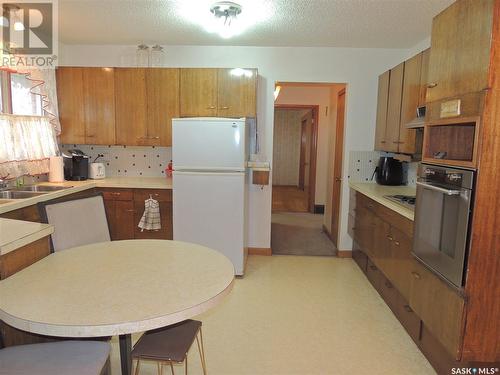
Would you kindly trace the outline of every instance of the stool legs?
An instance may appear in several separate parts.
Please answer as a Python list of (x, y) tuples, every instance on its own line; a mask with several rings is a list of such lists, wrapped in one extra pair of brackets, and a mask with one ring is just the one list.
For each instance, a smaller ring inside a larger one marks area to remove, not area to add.
[[(199, 333), (200, 338), (198, 338), (198, 333), (196, 336), (196, 340), (200, 357), (203, 373), (205, 375), (207, 375), (206, 366), (205, 356), (203, 342), (202, 330), (200, 326)], [(201, 345), (200, 343), (201, 341)]]
[(139, 375), (140, 364), (140, 360), (138, 358), (137, 361), (135, 371), (135, 375)]

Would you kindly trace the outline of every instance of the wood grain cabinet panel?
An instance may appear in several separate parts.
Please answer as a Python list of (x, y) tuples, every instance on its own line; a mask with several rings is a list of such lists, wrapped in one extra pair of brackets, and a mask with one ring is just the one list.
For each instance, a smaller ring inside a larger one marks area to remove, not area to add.
[(86, 143), (85, 130), (85, 113), (83, 104), (84, 100), (83, 73), (83, 68), (63, 67), (59, 67), (56, 71), (56, 80), (57, 84), (59, 117), (61, 125), (61, 130), (60, 141), (64, 144), (82, 144)]
[(218, 70), (210, 68), (188, 68), (180, 70), (180, 116), (184, 117), (188, 117), (207, 116), (205, 117), (217, 116), (217, 84)]
[(147, 106), (146, 83), (146, 69), (142, 68), (116, 68), (114, 76), (115, 78), (115, 94), (116, 116), (116, 143), (122, 145), (147, 145), (148, 141), (147, 136)]
[(432, 334), (446, 349), (453, 358), (459, 359), (461, 352), (461, 345), (463, 333), (465, 308), (465, 303), (464, 299), (457, 291), (453, 289), (417, 261), (413, 260), (411, 267), (412, 278), (410, 296), (409, 302), (411, 307), (421, 319)]
[(257, 69), (218, 69), (218, 107), (217, 112), (219, 117), (256, 117), (256, 111)]
[(488, 87), (488, 77), (493, 18), (493, 8), (495, 0), (461, 0), (454, 3), (434, 18), (432, 26), (430, 59), (427, 96), (427, 102), (432, 102), (465, 94), (480, 91)]
[(10, 276), (35, 263), (50, 254), (49, 237), (45, 237), (24, 246), (23, 246), (0, 257), (0, 281)]
[(151, 68), (146, 71), (147, 114), (146, 119), (147, 121), (146, 128), (147, 145), (172, 146), (172, 118), (179, 117), (179, 69), (161, 68)]
[(131, 190), (127, 189), (104, 189), (102, 191), (111, 239), (114, 240), (125, 240), (134, 238), (134, 213), (133, 194)]
[[(398, 152), (402, 153), (413, 154), (417, 152), (416, 147), (416, 129), (407, 129), (405, 125), (416, 117), (416, 110), (419, 104), (421, 89), (422, 53), (420, 53), (405, 62), (404, 69), (404, 74), (402, 94), (401, 115), (399, 134)], [(419, 149), (417, 153), (421, 153)]]
[(390, 264), (387, 270), (387, 275), (400, 293), (406, 300), (410, 300), (411, 278), (411, 267), (413, 259), (411, 253), (412, 243), (412, 239), (396, 227), (391, 226), (391, 233), (389, 238), (390, 246)]
[(386, 143), (384, 147), (384, 151), (398, 152), (399, 144), (401, 113), (402, 96), (404, 73), (404, 62), (391, 69), (390, 75), (389, 92), (387, 115), (386, 134)]
[(115, 145), (115, 99), (114, 72), (114, 68), (83, 68), (83, 72), (82, 76), (83, 82), (83, 106), (85, 114), (85, 143), (92, 144)]
[(387, 112), (389, 93), (390, 71), (386, 71), (381, 75), (379, 76), (378, 83), (377, 111), (376, 123), (375, 146), (375, 150), (384, 150), (386, 146), (387, 141), (386, 136)]
[(430, 58), (430, 47), (421, 53), (421, 63), (420, 86), (420, 92), (419, 97), (418, 106), (426, 106), (426, 96), (428, 81), (429, 62)]

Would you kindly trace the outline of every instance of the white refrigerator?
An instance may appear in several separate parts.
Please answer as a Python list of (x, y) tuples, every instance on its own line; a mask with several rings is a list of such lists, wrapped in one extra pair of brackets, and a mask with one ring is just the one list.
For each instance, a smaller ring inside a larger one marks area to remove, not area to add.
[(211, 118), (181, 118), (172, 120), (173, 136), (172, 140), (173, 180), (173, 240), (190, 242), (206, 246), (222, 253), (232, 261), (236, 275), (243, 275), (247, 251), (247, 218), (247, 173), (246, 166), (248, 158), (249, 127), (245, 119)]

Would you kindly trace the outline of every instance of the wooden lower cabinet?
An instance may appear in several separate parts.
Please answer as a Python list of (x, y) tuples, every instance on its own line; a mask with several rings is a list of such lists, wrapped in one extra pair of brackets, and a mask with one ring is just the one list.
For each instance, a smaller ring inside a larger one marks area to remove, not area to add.
[[(353, 258), (411, 337), (430, 361), (439, 374), (448, 374), (452, 363), (457, 364), (461, 354), (461, 346), (465, 316), (465, 301), (462, 295), (417, 261), (411, 254), (412, 240), (412, 222), (380, 204), (357, 192), (355, 198), (350, 200), (351, 205), (356, 207), (351, 212), (354, 224)], [(438, 348), (439, 356), (434, 355), (432, 348)]]
[[(172, 191), (160, 189), (101, 189), (104, 198), (107, 218), (112, 240), (141, 239), (173, 239), (172, 220)], [(150, 196), (159, 202), (160, 206), (161, 225), (161, 229), (157, 231), (141, 231), (138, 225), (144, 212), (145, 202)]]

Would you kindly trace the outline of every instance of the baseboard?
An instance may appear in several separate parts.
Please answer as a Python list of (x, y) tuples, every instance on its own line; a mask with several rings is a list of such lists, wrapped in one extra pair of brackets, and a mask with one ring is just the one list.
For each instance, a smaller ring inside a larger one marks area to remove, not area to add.
[(325, 206), (323, 205), (314, 205), (314, 213), (317, 214), (324, 214), (325, 208)]
[(272, 254), (272, 249), (270, 248), (259, 248), (249, 247), (248, 250), (248, 255), (254, 255), (271, 256)]
[(352, 251), (348, 250), (337, 250), (337, 257), (340, 258), (352, 258)]

